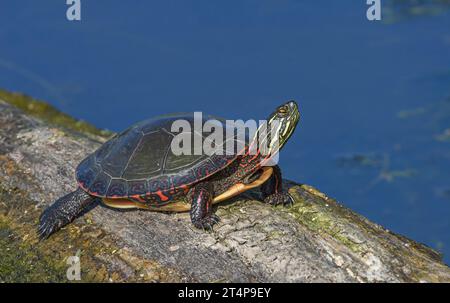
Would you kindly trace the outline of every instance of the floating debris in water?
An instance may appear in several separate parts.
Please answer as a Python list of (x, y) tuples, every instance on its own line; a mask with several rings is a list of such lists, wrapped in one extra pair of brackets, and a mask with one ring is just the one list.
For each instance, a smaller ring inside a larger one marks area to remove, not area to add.
[(384, 155), (383, 165), (382, 170), (381, 168), (378, 178), (377, 176), (377, 180), (381, 181), (392, 182), (397, 178), (407, 178), (415, 176), (417, 173), (416, 169), (409, 168), (401, 170), (394, 170), (390, 169), (390, 156), (387, 154)]
[(434, 16), (442, 14), (450, 10), (450, 0), (389, 0), (385, 5), (383, 16), (383, 21), (386, 23), (393, 23), (410, 19), (418, 17), (430, 16)]
[(379, 167), (383, 164), (383, 159), (382, 155), (374, 153), (352, 153), (339, 155), (335, 158), (337, 162), (340, 167)]
[(390, 169), (390, 154), (384, 153), (381, 168), (378, 175), (365, 187), (358, 191), (362, 193), (367, 191), (379, 183), (382, 182), (392, 183), (399, 178), (410, 178), (415, 176), (418, 174), (417, 170), (412, 168), (400, 169), (402, 170), (396, 169)]
[(414, 169), (406, 169), (402, 170), (381, 171), (379, 177), (380, 179), (388, 182), (392, 182), (397, 178), (409, 178), (414, 176), (417, 175), (417, 171)]
[(436, 196), (449, 200), (450, 200), (450, 187), (446, 187), (448, 188), (439, 188), (435, 189)]
[(421, 108), (417, 108), (408, 110), (403, 110), (397, 113), (397, 117), (401, 119), (405, 119), (421, 115), (425, 113), (426, 113), (426, 109), (422, 107), (419, 107)]
[(449, 128), (445, 130), (444, 131), (444, 132), (435, 136), (436, 140), (443, 142), (450, 142), (450, 128)]

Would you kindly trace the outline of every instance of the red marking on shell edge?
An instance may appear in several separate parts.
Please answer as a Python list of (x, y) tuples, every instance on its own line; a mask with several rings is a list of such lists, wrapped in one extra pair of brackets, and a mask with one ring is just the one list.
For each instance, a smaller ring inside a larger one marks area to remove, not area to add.
[(169, 200), (169, 198), (163, 194), (161, 190), (157, 191), (156, 194), (160, 197), (161, 201), (165, 201)]
[(189, 190), (189, 187), (186, 185), (182, 185), (181, 187), (183, 190), (185, 194), (187, 194)]
[(86, 190), (88, 188), (84, 185), (86, 184), (82, 182), (78, 182), (79, 186), (84, 189)]

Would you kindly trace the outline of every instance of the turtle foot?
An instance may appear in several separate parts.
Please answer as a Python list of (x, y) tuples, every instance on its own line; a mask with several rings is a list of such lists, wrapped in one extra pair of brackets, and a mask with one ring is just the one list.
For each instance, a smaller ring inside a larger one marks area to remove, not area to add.
[(281, 205), (288, 206), (292, 205), (294, 201), (290, 195), (286, 193), (275, 193), (273, 194), (268, 196), (264, 198), (264, 202), (271, 205)]
[(94, 202), (96, 200), (79, 188), (77, 190), (62, 197), (57, 200), (51, 205), (44, 210), (40, 217), (39, 221), (38, 232), (37, 230), (38, 235), (41, 240), (48, 238), (52, 234), (75, 219), (78, 214), (86, 207)]

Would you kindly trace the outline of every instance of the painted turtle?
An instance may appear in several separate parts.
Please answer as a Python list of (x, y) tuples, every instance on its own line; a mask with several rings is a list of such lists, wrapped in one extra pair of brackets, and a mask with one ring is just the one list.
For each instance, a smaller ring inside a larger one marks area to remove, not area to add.
[(207, 155), (202, 153), (198, 155), (175, 155), (172, 151), (171, 144), (175, 134), (170, 128), (174, 121), (182, 119), (193, 125), (193, 115), (189, 114), (169, 115), (147, 120), (136, 124), (106, 142), (97, 150), (82, 161), (77, 168), (76, 173), (78, 188), (73, 192), (56, 200), (52, 205), (45, 209), (41, 216), (38, 231), (41, 238), (46, 238), (71, 221), (99, 197), (109, 207), (122, 208), (138, 208), (171, 212), (190, 211), (191, 222), (198, 228), (209, 229), (220, 220), (212, 211), (212, 204), (228, 199), (252, 188), (260, 186), (265, 202), (274, 205), (291, 203), (290, 195), (282, 192), (281, 172), (278, 166), (263, 166), (264, 161), (270, 160), (286, 142), (293, 132), (299, 119), (299, 110), (295, 101), (290, 101), (276, 108), (267, 121), (267, 128), (277, 125), (278, 144), (268, 136), (266, 143), (267, 150), (264, 154), (257, 150), (253, 154), (248, 147), (257, 142), (257, 135), (244, 145), (244, 153), (238, 152), (221, 155), (217, 154)]

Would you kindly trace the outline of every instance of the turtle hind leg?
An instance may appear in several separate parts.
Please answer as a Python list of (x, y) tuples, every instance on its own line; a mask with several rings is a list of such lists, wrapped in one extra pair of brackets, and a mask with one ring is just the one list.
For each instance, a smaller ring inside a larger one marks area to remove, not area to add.
[(95, 201), (95, 198), (86, 193), (85, 191), (80, 188), (60, 198), (44, 210), (40, 217), (39, 221), (38, 234), (40, 239), (45, 239), (55, 232), (75, 219), (81, 212)]
[(264, 202), (271, 205), (285, 205), (285, 206), (293, 204), (293, 199), (289, 194), (282, 191), (282, 180), (281, 171), (278, 166), (273, 166), (273, 173), (271, 177), (261, 186), (261, 190), (263, 195)]
[(214, 224), (219, 223), (219, 217), (212, 213), (212, 203), (214, 194), (212, 188), (212, 184), (207, 182), (203, 182), (196, 185), (190, 190), (189, 195), (191, 202), (191, 207), (190, 214), (191, 220), (194, 226), (200, 229), (212, 230)]

